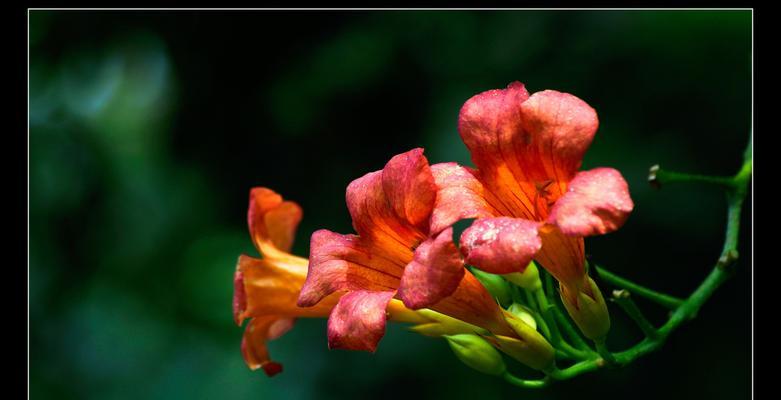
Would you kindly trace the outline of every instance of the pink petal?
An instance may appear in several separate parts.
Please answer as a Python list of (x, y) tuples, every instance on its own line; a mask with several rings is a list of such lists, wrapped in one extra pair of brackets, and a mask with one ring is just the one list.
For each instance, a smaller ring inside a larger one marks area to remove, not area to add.
[(470, 151), (473, 161), (478, 168), (480, 180), (487, 190), (497, 196), (502, 202), (494, 205), (504, 215), (541, 221), (548, 217), (549, 207), (565, 192), (567, 183), (572, 179), (580, 166), (583, 155), (590, 144), (598, 126), (597, 113), (587, 104), (573, 95), (550, 90), (538, 92), (530, 96), (522, 84), (516, 82), (501, 90), (492, 90), (474, 96), (465, 103), (459, 115), (459, 133)]
[(389, 203), (399, 218), (423, 231), (427, 231), (430, 216), (433, 209), (437, 193), (436, 187), (432, 173), (422, 148), (417, 148), (410, 151), (394, 156), (385, 166), (382, 172), (382, 187)]
[(556, 224), (564, 234), (572, 236), (588, 236), (604, 234), (614, 231), (622, 226), (633, 209), (633, 202), (630, 196), (627, 183), (617, 170), (610, 168), (598, 168), (588, 171), (580, 171), (570, 183), (566, 194), (555, 203), (548, 218), (548, 223)]
[[(505, 89), (490, 90), (476, 95), (469, 99), (462, 107), (459, 114), (458, 130), (460, 135), (470, 152), (472, 160), (478, 168), (479, 179), (486, 188), (503, 201), (497, 206), (501, 206), (500, 214), (531, 219), (536, 218), (534, 205), (535, 197), (533, 177), (526, 177), (526, 171), (530, 168), (539, 169), (534, 166), (536, 160), (525, 163), (527, 157), (525, 149), (529, 147), (529, 135), (523, 130), (521, 116), (521, 106), (529, 97), (529, 93), (521, 82), (513, 82)], [(540, 180), (548, 180), (547, 175)]]
[(452, 241), (452, 228), (447, 228), (435, 238), (431, 238), (424, 242), (416, 249), (414, 259), (407, 265), (402, 277), (398, 293), (407, 308), (416, 309), (428, 307), (451, 295), (458, 286), (465, 273), (463, 261), (458, 249)]
[(342, 296), (328, 319), (328, 338), (329, 348), (367, 351), (374, 352), (378, 343), (385, 334), (386, 318), (386, 309), (395, 292), (354, 291)]
[(232, 300), (234, 322), (239, 326), (241, 326), (244, 318), (243, 315), (247, 305), (246, 290), (245, 292), (243, 272), (239, 269), (237, 269), (234, 275), (234, 289), (233, 302)]
[(348, 185), (346, 197), (348, 209), (352, 218), (353, 226), (360, 237), (375, 248), (384, 252), (386, 256), (406, 264), (412, 255), (412, 248), (425, 237), (419, 229), (398, 217), (383, 188), (382, 171), (375, 171), (353, 181)]
[(309, 271), (299, 296), (297, 304), (302, 307), (309, 307), (315, 305), (322, 299), (335, 291), (348, 290), (372, 290), (376, 291), (395, 290), (398, 286), (405, 265), (395, 262), (385, 257), (370, 244), (366, 244), (363, 238), (353, 235), (343, 235), (322, 229), (313, 233), (311, 240), (310, 249)]
[(529, 93), (521, 82), (513, 82), (505, 89), (496, 89), (483, 92), (472, 97), (462, 106), (459, 115), (458, 129), (462, 139), (472, 154), (472, 158), (478, 168), (482, 168), (495, 160), (514, 156), (512, 143), (523, 136), (520, 112), (521, 105), (529, 98)]
[(523, 271), (542, 245), (538, 232), (539, 222), (507, 217), (477, 219), (461, 236), (461, 251), (465, 254), (467, 263), (488, 272), (500, 274)]
[(567, 181), (573, 176), (580, 167), (583, 155), (590, 145), (598, 127), (598, 120), (596, 111), (585, 102), (573, 95), (552, 90), (545, 90), (534, 94), (521, 105), (523, 128), (530, 136), (530, 150), (536, 150), (537, 157), (549, 162), (556, 175), (549, 178)]
[(431, 216), (431, 234), (436, 234), (460, 220), (465, 219), (491, 217), (499, 214), (491, 203), (500, 203), (483, 186), (472, 171), (455, 163), (450, 163), (441, 163), (431, 166), (431, 170), (438, 189), (435, 207)]

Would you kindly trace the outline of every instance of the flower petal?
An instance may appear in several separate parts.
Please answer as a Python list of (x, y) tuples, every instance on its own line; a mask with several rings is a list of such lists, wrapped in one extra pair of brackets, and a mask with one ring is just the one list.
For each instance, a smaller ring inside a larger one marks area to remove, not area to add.
[(413, 261), (407, 265), (401, 280), (398, 292), (400, 297), (408, 308), (417, 309), (428, 307), (438, 302), (445, 297), (449, 296), (458, 286), (464, 275), (464, 264), (458, 249), (452, 241), (452, 228), (447, 228), (438, 235), (427, 240), (416, 249)]
[(268, 340), (276, 339), (293, 327), (294, 318), (281, 318), (274, 316), (254, 317), (247, 326), (243, 335), (241, 345), (241, 350), (243, 358), (250, 369), (255, 370), (262, 367), (268, 376), (272, 376), (282, 371), (282, 365), (278, 363), (271, 361), (266, 344)]
[[(536, 158), (546, 162), (543, 166), (547, 171), (548, 176), (557, 180), (569, 181), (575, 174), (580, 167), (583, 155), (590, 145), (598, 127), (598, 118), (595, 110), (582, 100), (573, 95), (552, 90), (545, 90), (534, 94), (521, 105), (523, 128), (530, 136), (531, 141), (527, 150), (536, 151)], [(550, 172), (555, 173), (551, 177)]]
[(427, 160), (423, 154), (423, 148), (417, 148), (410, 151), (394, 156), (385, 166), (382, 172), (382, 188), (390, 205), (398, 217), (409, 224), (416, 227), (422, 231), (428, 231), (429, 218), (433, 209), (437, 193), (437, 188)]
[(460, 220), (465, 219), (491, 217), (499, 214), (493, 205), (502, 203), (483, 187), (472, 171), (455, 163), (451, 162), (435, 164), (430, 167), (438, 189), (436, 201), (431, 218), (431, 234), (436, 234)]
[[(241, 310), (234, 316), (239, 324), (244, 318), (273, 315), (283, 315), (291, 317), (326, 317), (337, 301), (336, 297), (326, 299), (313, 308), (302, 308), (296, 305), (299, 294), (304, 283), (307, 269), (307, 259), (292, 256), (276, 259), (258, 259), (243, 255), (238, 260), (235, 285), (241, 284), (241, 289), (237, 285), (234, 289), (234, 311)], [(243, 296), (243, 309), (241, 306)]]
[(244, 318), (243, 315), (246, 309), (246, 293), (244, 285), (243, 273), (238, 267), (234, 275), (234, 292), (232, 304), (233, 308), (233, 315), (235, 323), (239, 326), (241, 326)]
[(588, 236), (604, 234), (614, 231), (623, 225), (634, 206), (626, 182), (618, 170), (610, 168), (598, 168), (588, 171), (580, 171), (570, 183), (566, 194), (556, 202), (548, 219), (548, 223), (556, 224), (564, 234), (574, 236)]
[(550, 90), (539, 92), (529, 96), (522, 83), (515, 82), (503, 90), (492, 90), (477, 95), (468, 100), (462, 108), (459, 118), (459, 132), (471, 153), (482, 183), (503, 202), (505, 210), (499, 210), (502, 215), (542, 221), (547, 218), (550, 206), (565, 192), (567, 184), (574, 176), (580, 166), (583, 155), (590, 144), (598, 126), (597, 113), (587, 104), (573, 95)]
[(302, 217), (302, 210), (296, 203), (289, 201), (284, 201), (280, 195), (270, 189), (262, 187), (255, 187), (250, 192), (248, 219), (248, 223), (251, 236), (258, 250), (266, 257), (273, 257), (280, 252), (288, 252), (292, 246), (296, 229)]
[(446, 297), (439, 302), (431, 306), (430, 309), (468, 323), (487, 329), (496, 334), (509, 335), (515, 335), (505, 320), (501, 309), (490, 294), (471, 272), (465, 270), (463, 278), (456, 289), (450, 296)]
[(542, 242), (542, 248), (536, 255), (534, 259), (561, 283), (571, 289), (577, 291), (587, 282), (584, 263), (585, 256), (584, 247), (584, 241), (582, 237), (568, 236), (554, 225), (545, 225), (539, 231)]
[(328, 338), (329, 348), (367, 351), (374, 352), (380, 339), (384, 336), (387, 316), (386, 311), (388, 304), (395, 294), (391, 291), (384, 292), (364, 291), (353, 291), (343, 296), (330, 315), (328, 322)]
[(469, 99), (462, 107), (459, 114), (458, 131), (471, 154), (472, 160), (478, 168), (481, 182), (502, 201), (502, 205), (497, 205), (501, 215), (505, 215), (535, 219), (534, 188), (524, 187), (534, 184), (521, 167), (524, 154), (517, 153), (528, 145), (529, 136), (523, 131), (521, 119), (521, 106), (530, 96), (523, 83), (513, 82), (505, 89), (490, 90), (476, 95)]
[(359, 236), (367, 243), (371, 243), (376, 251), (382, 252), (384, 256), (405, 264), (412, 258), (412, 248), (426, 238), (419, 230), (397, 216), (387, 197), (383, 188), (382, 171), (375, 171), (353, 181), (348, 185), (346, 199), (354, 227)]
[(467, 263), (487, 272), (502, 274), (523, 271), (542, 245), (538, 232), (539, 223), (522, 219), (506, 217), (478, 219), (461, 234), (461, 251), (465, 254)]
[(393, 290), (397, 289), (405, 265), (384, 257), (374, 245), (367, 245), (365, 240), (355, 235), (343, 235), (322, 229), (313, 233), (311, 240), (310, 251), (309, 271), (298, 299), (298, 305), (304, 307), (312, 306), (328, 295), (336, 291), (349, 290), (373, 290), (378, 291)]

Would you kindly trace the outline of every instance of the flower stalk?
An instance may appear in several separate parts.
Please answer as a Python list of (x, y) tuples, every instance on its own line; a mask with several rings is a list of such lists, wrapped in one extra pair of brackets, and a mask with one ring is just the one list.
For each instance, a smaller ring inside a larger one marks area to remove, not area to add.
[(612, 285), (626, 290), (636, 295), (643, 297), (667, 308), (673, 310), (679, 307), (685, 300), (670, 295), (655, 291), (621, 277), (613, 273), (598, 265), (593, 265), (600, 279)]
[(646, 337), (655, 338), (659, 335), (655, 327), (649, 322), (642, 312), (631, 298), (631, 293), (624, 289), (623, 289), (613, 291), (613, 301), (620, 306), (623, 310), (639, 327)]
[[(607, 167), (579, 170), (599, 124), (595, 109), (573, 95), (552, 90), (530, 94), (521, 82), (512, 82), (507, 88), (483, 92), (467, 100), (459, 114), (458, 132), (471, 154), (476, 168), (466, 168), (454, 163), (429, 164), (420, 147), (392, 157), (382, 168), (353, 180), (346, 189), (346, 201), (355, 233), (342, 234), (322, 228), (311, 234), (309, 259), (289, 254), (302, 209), (266, 187), (251, 190), (248, 217), (249, 232), (261, 258), (241, 255), (234, 276), (233, 318), (238, 325), (249, 319), (240, 349), (250, 369), (262, 368), (269, 377), (282, 371), (282, 365), (270, 359), (266, 344), (292, 328), (296, 317), (328, 317), (328, 348), (374, 352), (385, 333), (387, 320), (412, 324), (410, 330), (431, 337), (444, 337), (460, 360), (480, 372), (498, 376), (519, 387), (538, 388), (607, 366), (622, 366), (662, 346), (670, 334), (684, 322), (692, 318), (735, 269), (741, 211), (752, 175), (751, 139), (741, 169), (732, 177), (693, 175), (651, 167), (649, 179), (654, 186), (675, 182), (712, 183), (724, 189), (729, 207), (723, 249), (711, 273), (686, 299), (649, 289), (585, 261), (585, 238), (614, 232), (623, 225), (635, 206), (621, 172)], [(646, 338), (627, 350), (611, 353), (607, 344), (611, 317), (597, 280), (616, 286), (612, 299), (638, 326)], [(671, 310), (668, 320), (658, 328), (646, 319), (630, 294), (642, 297)], [(540, 379), (522, 379), (506, 371), (505, 355), (545, 375)], [(453, 224), (467, 218), (475, 221), (455, 239)]]
[[(526, 380), (515, 377), (506, 372), (503, 377), (506, 381), (517, 386), (527, 388), (539, 388), (547, 386), (553, 380), (566, 380), (611, 365), (624, 366), (643, 356), (660, 348), (671, 334), (686, 321), (695, 317), (700, 309), (720, 286), (735, 272), (731, 267), (738, 258), (737, 247), (739, 236), (739, 227), (741, 211), (751, 181), (752, 163), (751, 139), (744, 154), (744, 161), (739, 172), (731, 178), (702, 179), (698, 176), (682, 174), (662, 174), (662, 181), (686, 181), (719, 183), (725, 190), (727, 195), (728, 211), (724, 243), (721, 255), (710, 273), (696, 289), (684, 300), (646, 288), (618, 276), (601, 267), (595, 266), (598, 274), (603, 280), (622, 289), (614, 292), (613, 300), (631, 317), (646, 336), (643, 340), (625, 351), (611, 352), (605, 347), (605, 342), (596, 341), (596, 346), (600, 356), (580, 361), (564, 369), (552, 368), (545, 371), (546, 377), (539, 380)], [(668, 320), (657, 330), (645, 317), (631, 298), (630, 294), (636, 294), (672, 310)], [(660, 178), (656, 167), (656, 179)], [(550, 290), (550, 285), (546, 285), (546, 289)], [(667, 179), (671, 176), (675, 177), (671, 180)]]

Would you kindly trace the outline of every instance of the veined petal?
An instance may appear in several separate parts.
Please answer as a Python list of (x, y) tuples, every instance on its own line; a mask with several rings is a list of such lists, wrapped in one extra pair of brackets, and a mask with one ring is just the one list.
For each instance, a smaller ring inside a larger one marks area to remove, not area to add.
[(258, 259), (244, 255), (239, 257), (234, 285), (234, 317), (239, 325), (245, 318), (265, 316), (310, 317), (326, 317), (339, 299), (336, 295), (326, 298), (315, 307), (309, 308), (304, 308), (297, 306), (297, 300), (305, 279), (308, 260), (290, 255), (286, 258), (272, 259)]
[(462, 107), (459, 114), (458, 131), (471, 154), (472, 160), (478, 168), (480, 180), (487, 189), (495, 194), (500, 201), (501, 214), (529, 219), (536, 219), (534, 189), (531, 177), (527, 177), (521, 166), (523, 154), (517, 154), (528, 144), (529, 136), (523, 131), (521, 117), (521, 106), (529, 97), (529, 93), (521, 82), (513, 82), (505, 89), (490, 90), (476, 95), (469, 99)]
[(534, 258), (538, 262), (561, 283), (576, 292), (587, 282), (584, 264), (585, 255), (584, 248), (584, 242), (583, 237), (567, 236), (557, 227), (553, 225), (545, 225), (539, 231), (542, 242), (542, 247)]
[(414, 258), (406, 267), (400, 283), (398, 294), (406, 306), (412, 309), (418, 309), (431, 306), (451, 294), (458, 286), (464, 275), (464, 264), (458, 249), (452, 241), (452, 228), (447, 228), (438, 235), (429, 239), (421, 244), (415, 251)]
[(386, 319), (386, 308), (394, 295), (393, 291), (382, 292), (368, 291), (352, 291), (343, 296), (332, 312), (328, 321), (328, 338), (329, 348), (367, 351), (374, 352), (378, 343), (385, 333)]
[(394, 290), (398, 288), (404, 265), (386, 257), (372, 244), (367, 244), (364, 239), (355, 235), (343, 235), (322, 229), (313, 233), (311, 240), (310, 251), (309, 270), (298, 300), (298, 306), (307, 307), (315, 305), (322, 299), (335, 291), (350, 290), (366, 290), (379, 291)]
[(450, 295), (430, 307), (430, 309), (467, 323), (487, 329), (494, 333), (511, 336), (515, 334), (505, 320), (501, 309), (490, 294), (471, 272), (465, 270), (464, 275), (455, 291)]
[(243, 335), (241, 345), (241, 352), (246, 363), (250, 369), (255, 370), (262, 367), (268, 376), (272, 376), (282, 371), (282, 365), (278, 363), (271, 361), (266, 344), (268, 340), (276, 339), (289, 330), (293, 325), (294, 320), (290, 318), (282, 318), (274, 316), (254, 317), (247, 326)]
[(478, 219), (461, 234), (461, 251), (465, 254), (467, 263), (488, 272), (499, 274), (522, 272), (542, 246), (542, 242), (538, 234), (538, 222), (515, 218), (504, 217)]
[(353, 181), (348, 185), (346, 199), (354, 228), (362, 240), (373, 245), (375, 251), (380, 252), (387, 258), (398, 260), (404, 264), (412, 258), (412, 248), (420, 242), (425, 239), (424, 235), (415, 227), (397, 216), (383, 188), (383, 171), (375, 171)]
[(492, 217), (501, 214), (493, 204), (497, 204), (501, 208), (501, 202), (485, 189), (472, 171), (455, 163), (451, 162), (435, 164), (430, 167), (438, 190), (436, 201), (431, 218), (431, 234), (436, 234), (460, 220), (464, 219)]
[(302, 210), (296, 203), (289, 201), (284, 201), (280, 195), (270, 189), (262, 187), (255, 187), (250, 192), (248, 219), (249, 230), (256, 248), (266, 257), (272, 257), (277, 256), (279, 252), (288, 252), (292, 246), (294, 237), (295, 231), (302, 217)]
[(382, 172), (382, 187), (390, 206), (394, 211), (397, 217), (409, 224), (416, 227), (422, 231), (428, 231), (429, 218), (433, 209), (437, 191), (433, 176), (427, 160), (423, 154), (423, 148), (417, 148), (410, 151), (394, 156), (385, 166)]
[(604, 234), (614, 231), (623, 225), (634, 206), (629, 193), (628, 185), (618, 170), (610, 168), (597, 168), (589, 171), (580, 171), (570, 183), (566, 194), (555, 203), (548, 218), (548, 223), (556, 224), (564, 234), (572, 236), (588, 236)]
[(523, 129), (530, 135), (531, 141), (529, 150), (536, 150), (537, 158), (544, 161), (548, 176), (559, 181), (569, 181), (580, 167), (583, 155), (590, 145), (598, 127), (598, 118), (595, 110), (582, 100), (573, 95), (552, 90), (545, 90), (534, 94), (525, 102), (521, 106)]
[(549, 208), (565, 191), (568, 183), (574, 176), (580, 166), (583, 155), (590, 144), (598, 126), (597, 113), (587, 104), (573, 95), (550, 90), (539, 92), (529, 96), (523, 84), (516, 82), (509, 85), (507, 89), (486, 91), (469, 99), (462, 108), (459, 118), (459, 131), (472, 156), (473, 161), (478, 168), (480, 180), (487, 189), (497, 196), (508, 211), (500, 214), (539, 221), (545, 221), (549, 213)]

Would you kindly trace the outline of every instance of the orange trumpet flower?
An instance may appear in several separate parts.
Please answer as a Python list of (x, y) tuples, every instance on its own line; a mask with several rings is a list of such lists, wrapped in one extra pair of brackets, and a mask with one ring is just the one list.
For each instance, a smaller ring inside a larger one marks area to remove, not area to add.
[[(565, 306), (586, 335), (592, 338), (603, 336), (609, 327), (609, 321), (600, 293), (584, 270), (584, 237), (612, 232), (622, 226), (633, 208), (627, 185), (620, 173), (613, 168), (599, 168), (579, 172), (583, 156), (592, 141), (598, 126), (597, 114), (587, 103), (570, 94), (548, 90), (529, 95), (522, 82), (514, 82), (505, 89), (483, 92), (469, 99), (460, 110), (458, 130), (478, 169), (463, 168), (451, 162), (440, 181), (442, 189), (432, 216), (433, 234), (461, 219), (477, 218), (462, 235), (459, 242), (467, 263), (488, 272), (503, 274), (523, 271), (533, 258), (559, 281)], [(586, 321), (593, 310), (604, 319), (596, 324)]]
[(430, 166), (419, 148), (393, 157), (381, 171), (372, 172), (353, 181), (347, 188), (346, 201), (357, 235), (342, 235), (324, 229), (315, 232), (311, 238), (309, 271), (298, 301), (302, 307), (318, 307), (334, 293), (350, 292), (340, 299), (329, 318), (328, 327), (329, 347), (373, 351), (384, 334), (386, 306), (395, 297), (400, 298), (409, 309), (427, 308), (501, 335), (519, 337), (506, 322), (501, 309), (475, 277), (465, 269), (459, 250), (452, 241), (452, 227), (442, 227), (434, 235), (430, 227), (430, 217), (439, 196), (435, 173), (439, 166)]
[[(263, 258), (256, 258), (245, 255), (239, 257), (234, 279), (233, 313), (235, 321), (240, 327), (245, 319), (250, 319), (241, 341), (241, 351), (247, 365), (253, 370), (261, 368), (271, 377), (282, 370), (282, 366), (270, 359), (266, 342), (279, 337), (292, 328), (295, 319), (299, 317), (327, 317), (339, 300), (340, 294), (334, 294), (326, 297), (315, 307), (302, 308), (297, 306), (296, 302), (306, 277), (308, 260), (288, 253), (293, 243), (295, 231), (302, 217), (302, 210), (296, 203), (283, 200), (281, 196), (270, 189), (260, 187), (251, 189), (248, 216), (249, 229), (253, 242)], [(389, 303), (388, 310), (390, 318), (396, 321), (422, 323), (431, 321), (404, 307), (399, 300)]]

